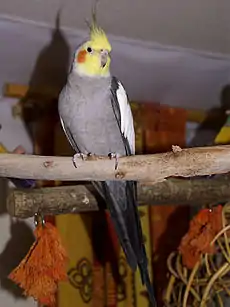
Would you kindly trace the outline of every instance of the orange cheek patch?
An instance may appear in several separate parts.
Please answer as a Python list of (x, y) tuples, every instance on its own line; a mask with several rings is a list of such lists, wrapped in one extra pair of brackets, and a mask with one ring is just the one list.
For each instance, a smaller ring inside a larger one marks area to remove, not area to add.
[(78, 63), (82, 63), (85, 62), (87, 52), (85, 51), (87, 50), (83, 50), (79, 52), (77, 56), (77, 61)]

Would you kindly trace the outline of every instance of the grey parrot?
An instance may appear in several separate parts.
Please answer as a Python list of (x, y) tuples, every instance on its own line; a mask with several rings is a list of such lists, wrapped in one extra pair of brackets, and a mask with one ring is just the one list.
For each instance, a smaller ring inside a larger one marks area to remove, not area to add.
[[(96, 23), (94, 18), (90, 28), (90, 35), (89, 40), (84, 43), (77, 49), (68, 77), (67, 83), (62, 90), (59, 96), (58, 106), (61, 124), (64, 131), (71, 145), (78, 157), (90, 154), (108, 156), (109, 154), (117, 160), (119, 156), (131, 155), (135, 154), (135, 137), (132, 113), (126, 92), (121, 82), (110, 74), (110, 58), (111, 46), (104, 31)], [(156, 305), (153, 288), (150, 281), (148, 270), (148, 262), (145, 247), (143, 241), (143, 237), (140, 219), (136, 199), (135, 181), (106, 181), (104, 182), (92, 182), (97, 190), (104, 198), (108, 207), (115, 229), (129, 265), (135, 271), (138, 266), (142, 277), (142, 283), (146, 285), (152, 305)]]

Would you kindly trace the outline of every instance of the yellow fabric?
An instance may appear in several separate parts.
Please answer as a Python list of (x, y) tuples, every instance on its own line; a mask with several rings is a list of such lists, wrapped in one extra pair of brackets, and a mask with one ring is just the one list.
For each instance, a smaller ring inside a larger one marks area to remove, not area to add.
[(7, 153), (8, 152), (4, 145), (1, 143), (0, 144), (0, 153)]
[(69, 261), (68, 272), (69, 282), (63, 282), (59, 285), (58, 298), (58, 307), (87, 307), (92, 305), (87, 301), (91, 295), (90, 292), (90, 287), (92, 287), (92, 277), (87, 278), (93, 259), (92, 247), (90, 238), (91, 228), (91, 214), (69, 214), (56, 217), (56, 224), (57, 226), (70, 259)]
[(229, 116), (225, 124), (221, 129), (219, 133), (216, 137), (214, 142), (216, 143), (214, 144), (226, 144), (230, 143), (230, 116)]
[[(133, 272), (132, 271), (128, 265), (126, 259), (125, 261), (125, 256), (123, 251), (124, 250), (120, 249), (119, 270), (119, 274), (122, 281), (120, 286), (118, 286), (117, 298), (117, 307), (135, 307), (134, 303), (135, 289), (134, 281), (135, 281)], [(124, 290), (124, 291), (121, 290), (125, 289)]]

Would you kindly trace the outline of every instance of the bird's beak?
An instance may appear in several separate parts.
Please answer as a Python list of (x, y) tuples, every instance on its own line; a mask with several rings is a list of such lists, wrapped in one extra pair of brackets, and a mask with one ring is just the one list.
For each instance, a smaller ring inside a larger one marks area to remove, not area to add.
[(108, 57), (108, 53), (106, 52), (101, 52), (100, 59), (101, 57), (101, 66), (103, 69), (106, 65)]

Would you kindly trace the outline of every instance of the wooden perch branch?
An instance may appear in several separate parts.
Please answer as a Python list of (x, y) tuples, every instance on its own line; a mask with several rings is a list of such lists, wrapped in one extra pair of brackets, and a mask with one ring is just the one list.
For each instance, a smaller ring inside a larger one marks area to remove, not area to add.
[[(92, 186), (88, 183), (86, 186), (82, 185), (72, 186), (65, 186), (48, 188), (28, 189), (20, 190), (16, 189), (11, 192), (8, 198), (7, 207), (9, 214), (21, 218), (27, 218), (33, 216), (36, 212), (40, 211), (47, 215), (93, 211), (99, 210), (98, 204), (96, 199), (92, 192)], [(138, 205), (171, 204), (189, 204), (194, 205), (216, 203), (230, 200), (230, 179), (220, 176), (223, 178), (205, 179), (170, 179), (163, 182), (152, 185), (150, 183), (146, 184), (138, 184)]]
[(177, 146), (173, 146), (173, 151), (161, 154), (147, 155), (140, 155), (128, 157), (123, 157), (119, 158), (118, 168), (115, 172), (115, 161), (105, 157), (98, 157), (94, 156), (89, 158), (84, 162), (80, 157), (77, 162), (77, 168), (73, 167), (72, 158), (68, 157), (50, 157), (30, 155), (0, 154), (0, 177), (9, 177), (35, 179), (50, 180), (75, 181), (110, 180), (127, 180), (148, 181), (156, 183), (170, 177), (188, 177), (228, 173), (230, 170), (230, 145), (224, 146), (200, 147), (185, 149), (181, 149)]

